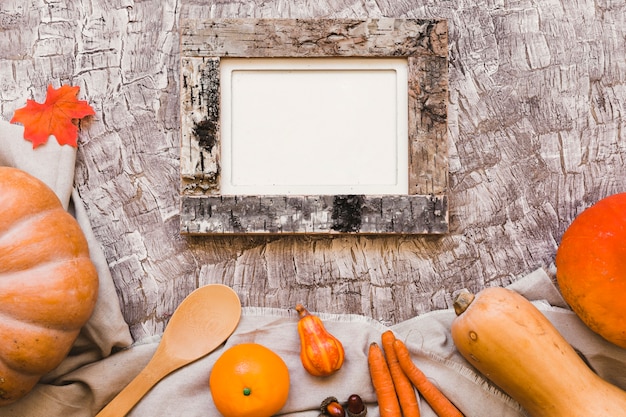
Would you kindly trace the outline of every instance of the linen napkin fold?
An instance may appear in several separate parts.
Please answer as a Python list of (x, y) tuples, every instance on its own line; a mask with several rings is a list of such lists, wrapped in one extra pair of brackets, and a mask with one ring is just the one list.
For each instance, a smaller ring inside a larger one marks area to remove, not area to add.
[[(300, 344), (296, 328), (298, 317), (294, 310), (244, 307), (241, 321), (232, 336), (213, 353), (171, 374), (154, 387), (130, 413), (130, 417), (152, 417), (169, 416), (195, 417), (220, 416), (213, 404), (208, 381), (213, 364), (225, 349), (242, 342), (256, 342), (269, 347), (284, 359), (290, 371), (291, 382), (289, 399), (280, 413), (285, 416), (304, 417), (318, 417), (321, 400), (332, 395), (344, 402), (353, 392), (361, 395), (368, 405), (368, 415), (374, 417), (379, 415), (367, 365), (367, 348), (372, 341), (380, 342), (381, 333), (389, 328), (406, 343), (415, 362), (468, 417), (526, 417), (518, 404), (475, 371), (455, 349), (449, 330), (455, 315), (452, 309), (434, 311), (388, 327), (364, 316), (315, 313), (323, 319), (328, 330), (342, 341), (346, 352), (344, 367), (333, 376), (322, 378), (310, 376), (302, 367), (299, 356)], [(10, 406), (0, 407), (0, 417), (92, 417), (144, 368), (159, 344), (159, 337), (133, 344), (128, 327), (123, 319), (115, 289), (105, 258), (92, 232), (80, 198), (72, 186), (76, 151), (69, 147), (60, 147), (52, 140), (42, 147), (32, 150), (30, 144), (22, 139), (23, 129), (0, 121), (0, 164), (21, 168), (40, 178), (50, 185), (78, 220), (89, 242), (92, 258), (97, 267), (100, 279), (100, 293), (95, 312), (83, 330), (70, 356), (56, 369), (45, 377), (28, 396)], [(539, 269), (514, 282), (510, 287), (534, 302), (572, 345), (582, 353), (600, 376), (626, 390), (626, 351), (607, 342), (589, 330), (565, 304), (545, 269)], [(422, 417), (437, 417), (422, 399), (420, 405)]]

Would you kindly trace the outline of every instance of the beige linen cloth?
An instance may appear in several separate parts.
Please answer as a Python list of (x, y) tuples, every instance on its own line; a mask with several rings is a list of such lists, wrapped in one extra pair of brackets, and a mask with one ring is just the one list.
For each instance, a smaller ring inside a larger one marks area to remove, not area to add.
[[(92, 257), (98, 268), (100, 280), (99, 300), (92, 318), (85, 327), (71, 354), (56, 370), (45, 376), (33, 392), (17, 403), (0, 408), (0, 417), (92, 417), (144, 367), (156, 349), (158, 339), (133, 342), (122, 316), (115, 288), (102, 252), (92, 233), (83, 205), (73, 187), (75, 148), (58, 146), (53, 138), (45, 145), (32, 151), (31, 143), (22, 140), (23, 128), (0, 121), (0, 165), (16, 166), (40, 178), (53, 188), (81, 225), (89, 241)], [(296, 329), (297, 315), (294, 310), (282, 309), (244, 308), (241, 320), (234, 334), (215, 352), (167, 377), (150, 391), (129, 415), (136, 417), (180, 416), (185, 417), (220, 416), (212, 402), (208, 381), (212, 365), (224, 349), (241, 342), (256, 342), (271, 348), (283, 358), (289, 367), (291, 379), (290, 396), (280, 415), (304, 417), (317, 417), (319, 404), (325, 398), (332, 395), (344, 402), (353, 392), (361, 395), (368, 405), (368, 415), (375, 417), (378, 413), (367, 367), (367, 348), (372, 341), (380, 342), (380, 334), (388, 328), (373, 320), (357, 315), (334, 315), (317, 313), (325, 322), (328, 330), (342, 341), (346, 350), (345, 364), (339, 372), (328, 378), (311, 377), (302, 368), (299, 357), (299, 341)], [(412, 353), (413, 359), (467, 417), (520, 417), (526, 415), (517, 404), (474, 371), (455, 349), (449, 333), (450, 325), (455, 316), (453, 310), (440, 310), (416, 317), (391, 327), (397, 337), (405, 341)], [(586, 328), (567, 307), (546, 271), (539, 269), (515, 282), (511, 287), (535, 303), (576, 349), (583, 353), (595, 370), (607, 380), (626, 390), (626, 350), (607, 343)], [(422, 399), (421, 414), (425, 417), (437, 417)]]

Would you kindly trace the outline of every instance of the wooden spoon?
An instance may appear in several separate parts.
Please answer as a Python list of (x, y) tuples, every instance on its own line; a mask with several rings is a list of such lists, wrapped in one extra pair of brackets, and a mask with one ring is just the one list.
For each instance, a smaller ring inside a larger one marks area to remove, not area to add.
[(95, 417), (124, 417), (149, 390), (163, 378), (172, 372), (207, 355), (223, 343), (233, 332), (237, 326), (241, 315), (241, 303), (236, 293), (229, 287), (219, 284), (211, 284), (197, 289), (187, 296), (172, 315), (154, 355), (145, 368), (105, 407)]

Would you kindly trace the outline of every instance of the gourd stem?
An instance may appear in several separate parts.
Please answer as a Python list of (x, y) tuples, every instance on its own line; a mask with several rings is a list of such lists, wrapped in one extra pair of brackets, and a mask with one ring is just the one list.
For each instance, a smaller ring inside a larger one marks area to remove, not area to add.
[(457, 316), (461, 315), (469, 306), (473, 302), (475, 295), (468, 290), (464, 288), (459, 291), (453, 304), (455, 312)]
[(310, 315), (310, 314), (306, 308), (301, 304), (297, 304), (295, 308), (299, 316), (299, 318), (302, 318), (306, 316)]

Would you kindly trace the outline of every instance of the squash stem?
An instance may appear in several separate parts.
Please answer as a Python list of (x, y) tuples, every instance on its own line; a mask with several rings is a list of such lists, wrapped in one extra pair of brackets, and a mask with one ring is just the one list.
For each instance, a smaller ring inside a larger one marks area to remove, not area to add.
[(464, 288), (459, 291), (453, 304), (455, 312), (457, 316), (461, 315), (469, 306), (473, 302), (475, 295), (468, 290)]

